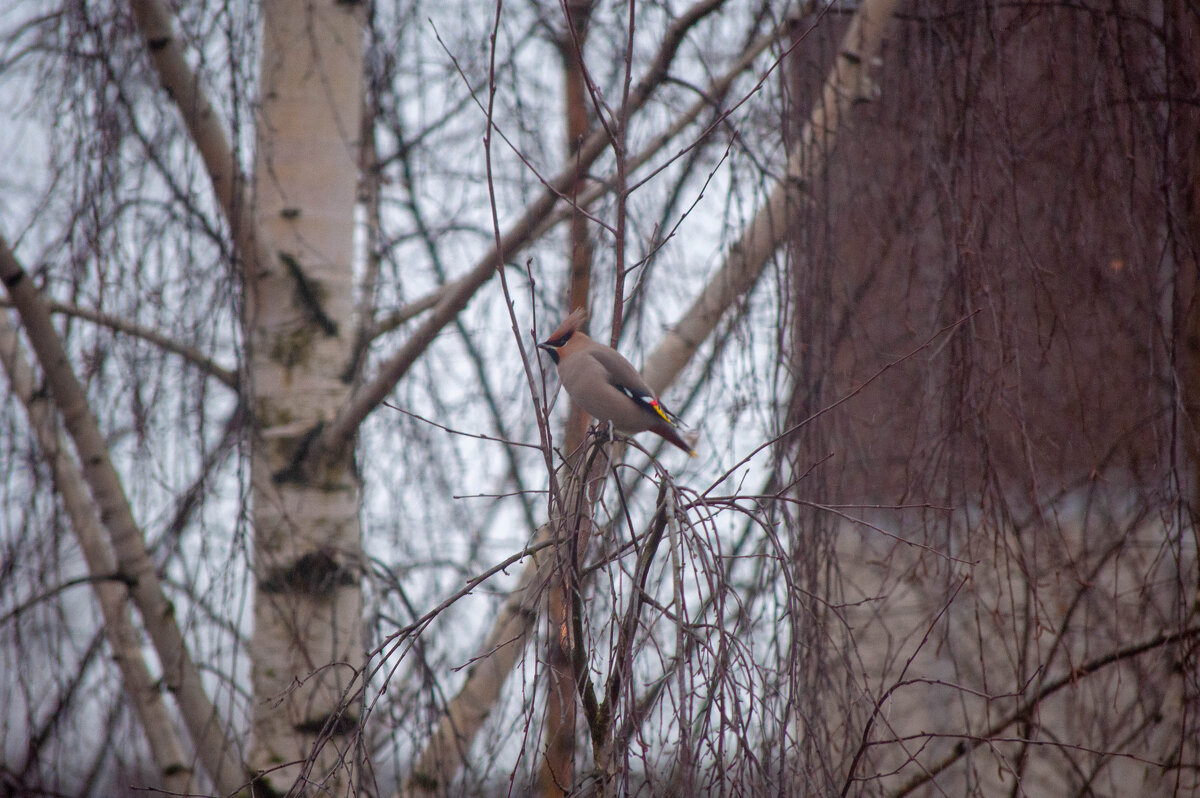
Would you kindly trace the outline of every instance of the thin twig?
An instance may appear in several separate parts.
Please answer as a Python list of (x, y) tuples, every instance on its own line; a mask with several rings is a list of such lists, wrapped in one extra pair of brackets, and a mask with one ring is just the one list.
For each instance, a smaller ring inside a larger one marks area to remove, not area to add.
[[(175, 340), (154, 329), (130, 321), (120, 316), (55, 300), (47, 300), (46, 304), (50, 312), (84, 320), (112, 330), (150, 343), (163, 350), (177, 355), (236, 392), (240, 389), (237, 375), (235, 371), (219, 364), (196, 348)], [(11, 300), (0, 298), (0, 306), (12, 307)]]

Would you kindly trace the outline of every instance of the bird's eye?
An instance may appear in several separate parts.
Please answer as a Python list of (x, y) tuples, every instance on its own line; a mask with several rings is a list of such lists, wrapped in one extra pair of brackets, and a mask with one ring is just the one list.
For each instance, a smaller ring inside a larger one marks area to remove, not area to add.
[(564, 346), (571, 337), (571, 333), (567, 333), (557, 338), (548, 341), (548, 345), (558, 348)]

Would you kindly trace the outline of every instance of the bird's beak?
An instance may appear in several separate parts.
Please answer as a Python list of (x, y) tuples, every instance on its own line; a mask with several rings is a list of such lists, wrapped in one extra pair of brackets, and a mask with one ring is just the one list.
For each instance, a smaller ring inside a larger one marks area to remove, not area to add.
[(556, 365), (559, 361), (558, 352), (556, 348), (548, 343), (544, 342), (536, 344), (536, 348), (546, 351), (550, 356)]

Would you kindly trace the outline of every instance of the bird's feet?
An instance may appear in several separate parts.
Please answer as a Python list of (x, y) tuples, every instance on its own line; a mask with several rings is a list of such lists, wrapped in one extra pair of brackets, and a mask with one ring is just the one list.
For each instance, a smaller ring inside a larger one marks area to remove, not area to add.
[(611, 421), (607, 422), (598, 422), (592, 425), (591, 431), (597, 443), (604, 443), (618, 440), (619, 437)]

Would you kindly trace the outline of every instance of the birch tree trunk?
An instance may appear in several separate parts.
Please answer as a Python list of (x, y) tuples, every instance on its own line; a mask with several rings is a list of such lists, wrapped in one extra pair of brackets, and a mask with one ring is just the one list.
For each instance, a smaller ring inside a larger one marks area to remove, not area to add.
[(342, 700), (363, 663), (359, 486), (352, 443), (312, 464), (305, 460), (309, 443), (347, 398), (350, 386), (342, 378), (351, 359), (354, 325), (352, 258), (363, 65), (361, 6), (324, 0), (301, 4), (273, 0), (263, 4), (263, 49), (254, 188), (256, 222), (277, 251), (247, 278), (245, 321), (250, 350), (249, 380), (255, 424), (252, 448), (252, 488), (256, 593), (252, 656), (254, 704), (250, 761), (273, 790), (345, 794), (355, 779), (354, 758), (346, 755), (359, 730), (359, 708)]

